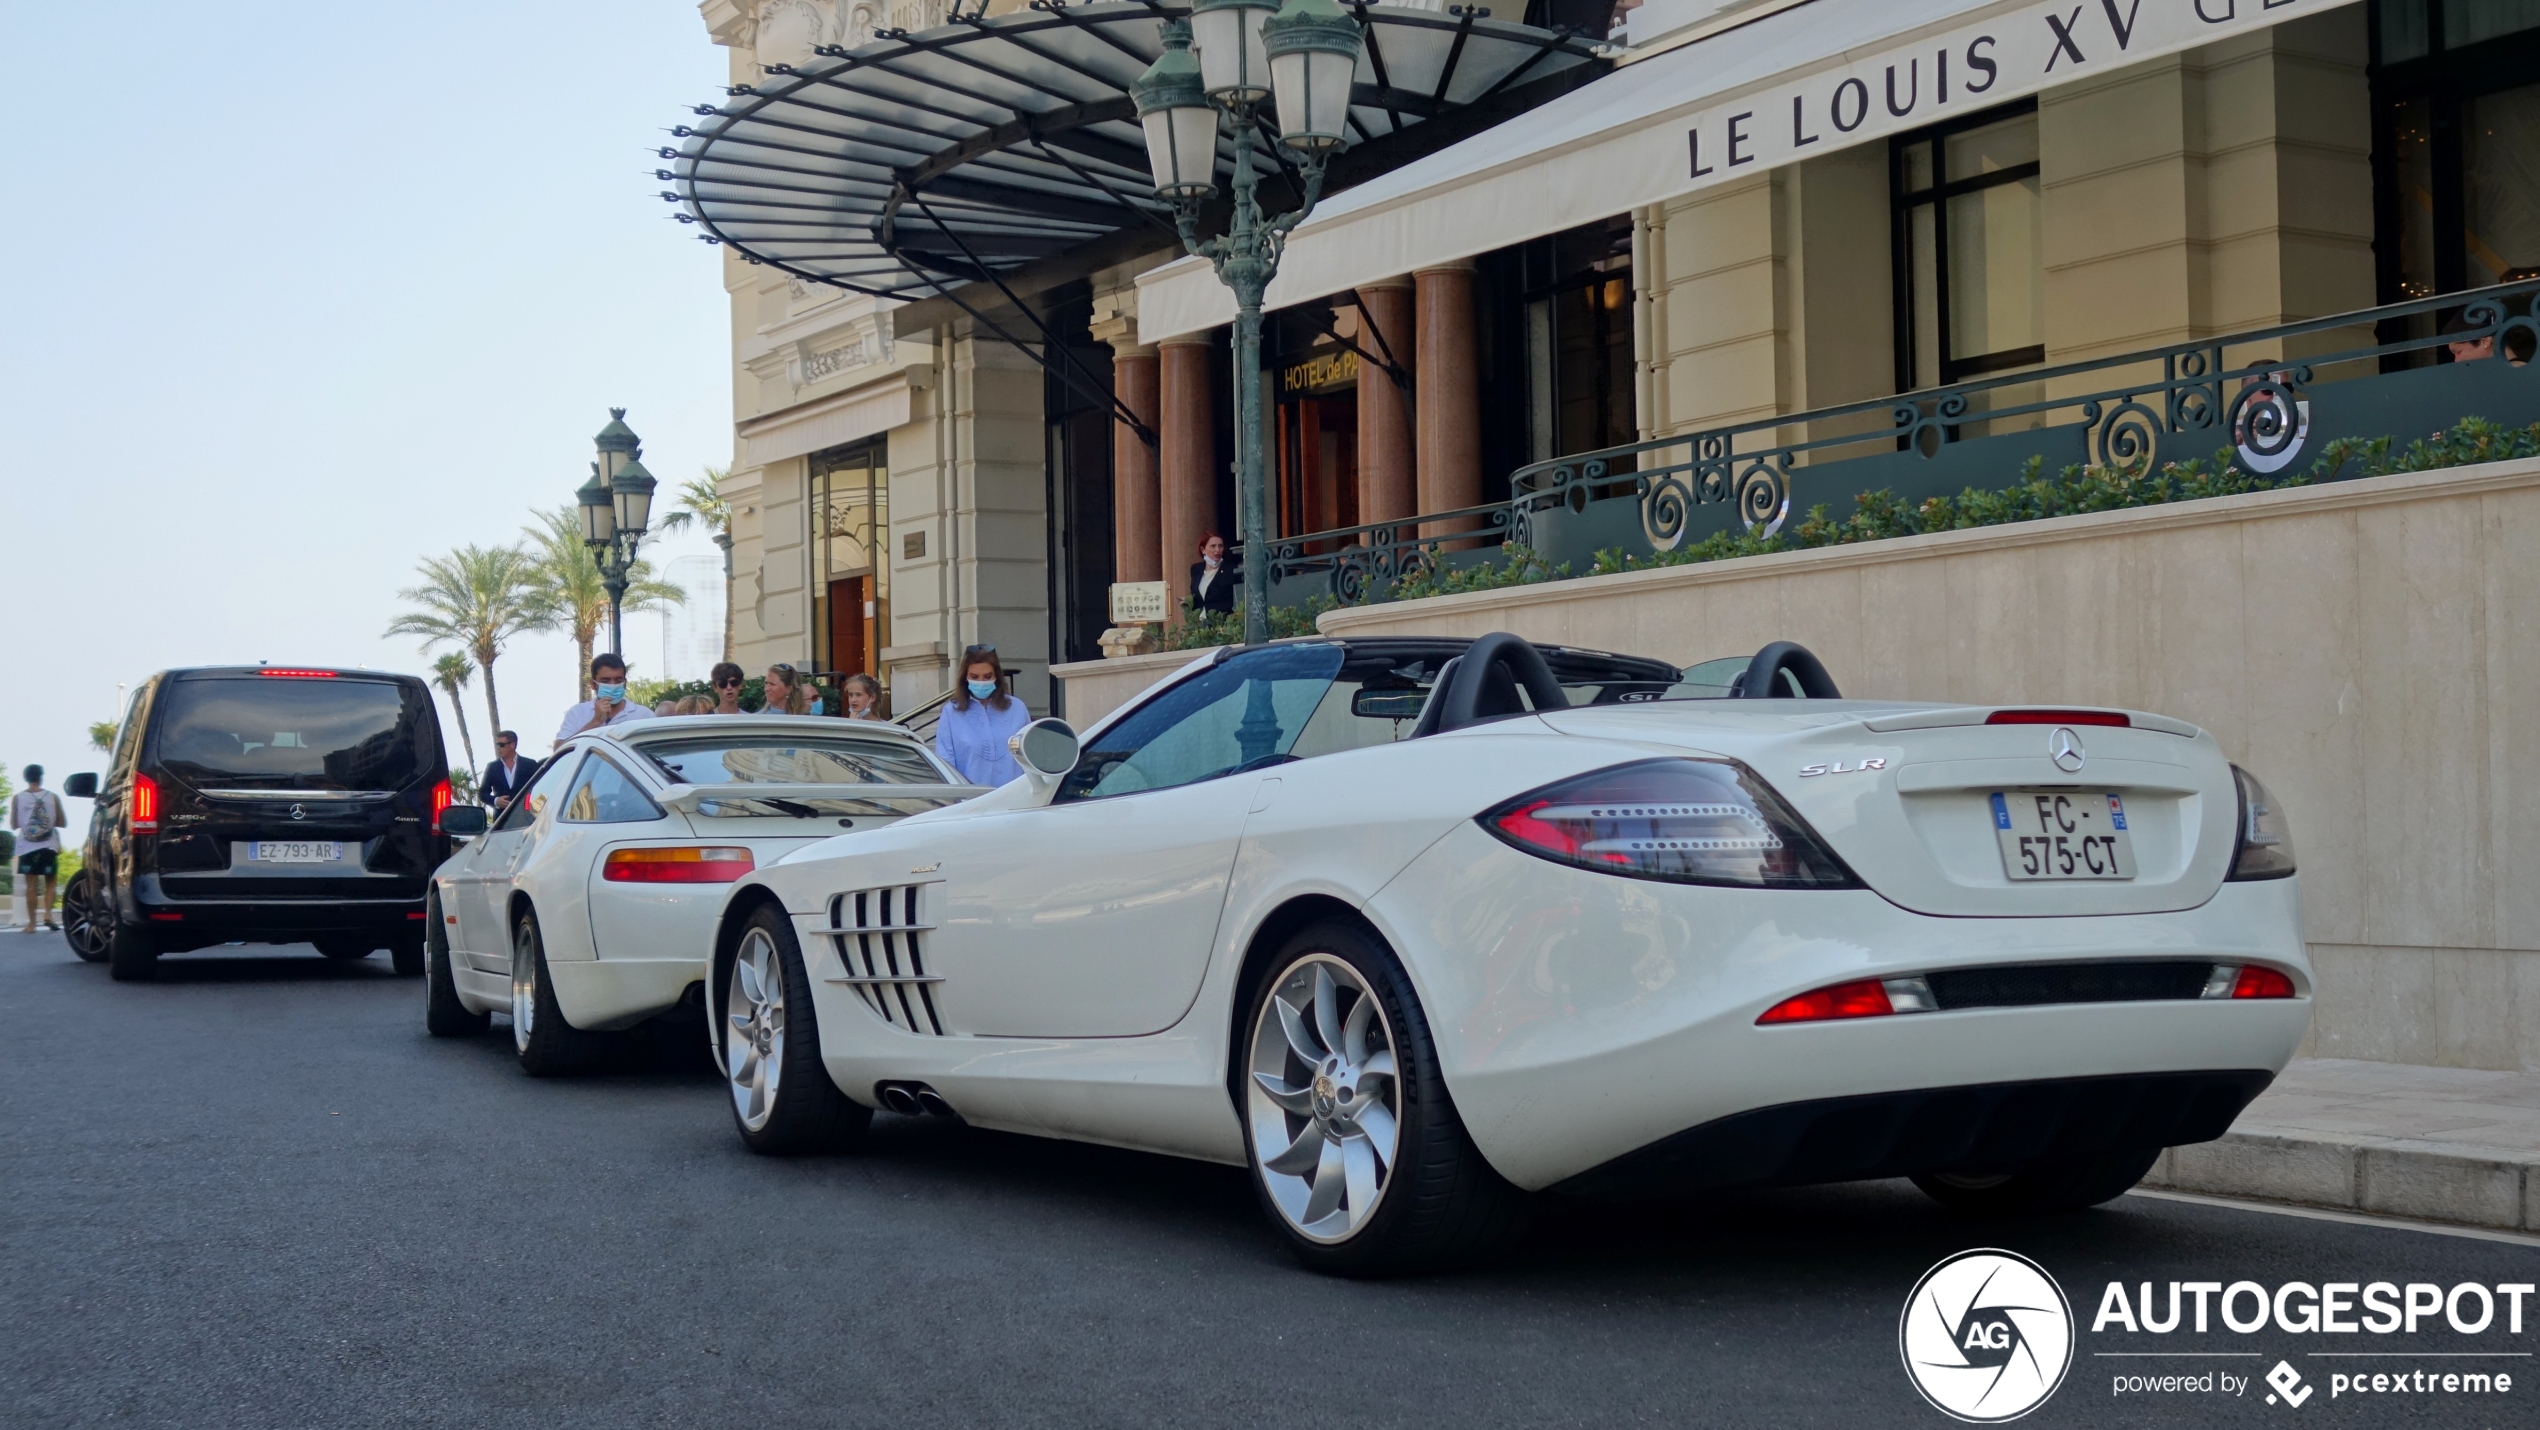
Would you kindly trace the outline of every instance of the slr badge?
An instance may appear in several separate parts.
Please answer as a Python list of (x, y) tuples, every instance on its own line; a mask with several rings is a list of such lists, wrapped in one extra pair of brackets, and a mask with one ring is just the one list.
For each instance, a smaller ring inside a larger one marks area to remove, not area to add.
[(1797, 772), (1803, 778), (1825, 775), (1885, 770), (1888, 761), (1879, 757), (1866, 757), (1851, 765), (1847, 765), (1840, 759), (1828, 764), (1815, 764), (1804, 766)]

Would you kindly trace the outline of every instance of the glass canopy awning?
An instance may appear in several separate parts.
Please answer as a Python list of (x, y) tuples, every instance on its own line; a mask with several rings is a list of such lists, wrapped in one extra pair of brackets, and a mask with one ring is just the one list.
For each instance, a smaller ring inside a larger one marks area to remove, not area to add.
[[(1128, 87), (1160, 53), (1159, 27), (1190, 12), (1187, 4), (1116, 0), (1087, 4), (1035, 0), (1029, 9), (993, 18), (966, 17), (921, 33), (886, 31), (854, 51), (825, 46), (810, 64), (768, 66), (762, 83), (738, 86), (672, 131), (679, 144), (661, 148), (663, 195), (704, 238), (809, 281), (905, 300), (950, 293), (953, 285), (988, 280), (1133, 225), (1152, 225), (1160, 244), (1177, 247), (1168, 206), (1156, 197)], [(1585, 64), (1603, 69), (1602, 46), (1585, 36), (1487, 19), (1477, 7), (1437, 11), (1365, 4), (1349, 7), (1366, 33), (1348, 120), (1351, 147), (1377, 141)], [(1267, 114), (1251, 134), (1220, 137), (1221, 163), (1231, 164), (1235, 142), (1251, 145), (1264, 172), (1285, 170)]]

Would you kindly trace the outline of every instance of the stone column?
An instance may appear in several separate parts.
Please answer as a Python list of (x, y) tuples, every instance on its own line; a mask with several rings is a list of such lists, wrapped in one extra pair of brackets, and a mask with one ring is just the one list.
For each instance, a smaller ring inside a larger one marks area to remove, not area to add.
[[(1113, 449), (1115, 581), (1144, 582), (1162, 579), (1159, 475), (1160, 429), (1157, 446), (1151, 446), (1130, 426), (1116, 420), (1112, 423)], [(1113, 393), (1132, 415), (1155, 430), (1159, 420), (1159, 356), (1155, 347), (1114, 339)]]
[[(1398, 520), (1416, 514), (1418, 505), (1411, 393), (1372, 363), (1361, 362), (1357, 393), (1358, 510), (1360, 523)], [(1394, 277), (1361, 287), (1360, 345), (1380, 358), (1389, 350), (1396, 365), (1411, 369), (1416, 353), (1412, 280)]]
[(1416, 361), (1417, 501), (1421, 513), (1473, 506), (1480, 501), (1479, 391), (1471, 264), (1458, 264), (1419, 270), (1415, 275)]
[(1176, 608), (1189, 593), (1189, 567), (1197, 558), (1198, 543), (1214, 521), (1215, 467), (1216, 454), (1212, 378), (1217, 349), (1207, 333), (1165, 340), (1160, 346), (1159, 419), (1160, 448), (1159, 523), (1161, 578), (1167, 582)]

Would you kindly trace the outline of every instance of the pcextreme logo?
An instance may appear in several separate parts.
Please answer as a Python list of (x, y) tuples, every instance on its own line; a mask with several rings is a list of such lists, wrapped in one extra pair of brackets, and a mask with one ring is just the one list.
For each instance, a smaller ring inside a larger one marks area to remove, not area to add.
[(1960, 1421), (1997, 1424), (2022, 1417), (2050, 1398), (2068, 1373), (2075, 1353), (2073, 1314), (2061, 1288), (2039, 1264), (2008, 1250), (1985, 1248), (1960, 1252), (1931, 1267), (1909, 1293), (1899, 1326), (1900, 1355), (1912, 1384), (1934, 1407)]

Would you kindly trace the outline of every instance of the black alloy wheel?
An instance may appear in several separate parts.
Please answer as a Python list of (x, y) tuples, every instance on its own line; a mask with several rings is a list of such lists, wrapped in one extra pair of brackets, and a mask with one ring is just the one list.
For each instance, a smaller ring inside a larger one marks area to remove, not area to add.
[(99, 908), (93, 897), (90, 875), (84, 870), (73, 875), (64, 888), (62, 896), (62, 920), (64, 937), (74, 953), (84, 962), (103, 962), (108, 958), (112, 935), (111, 912)]

